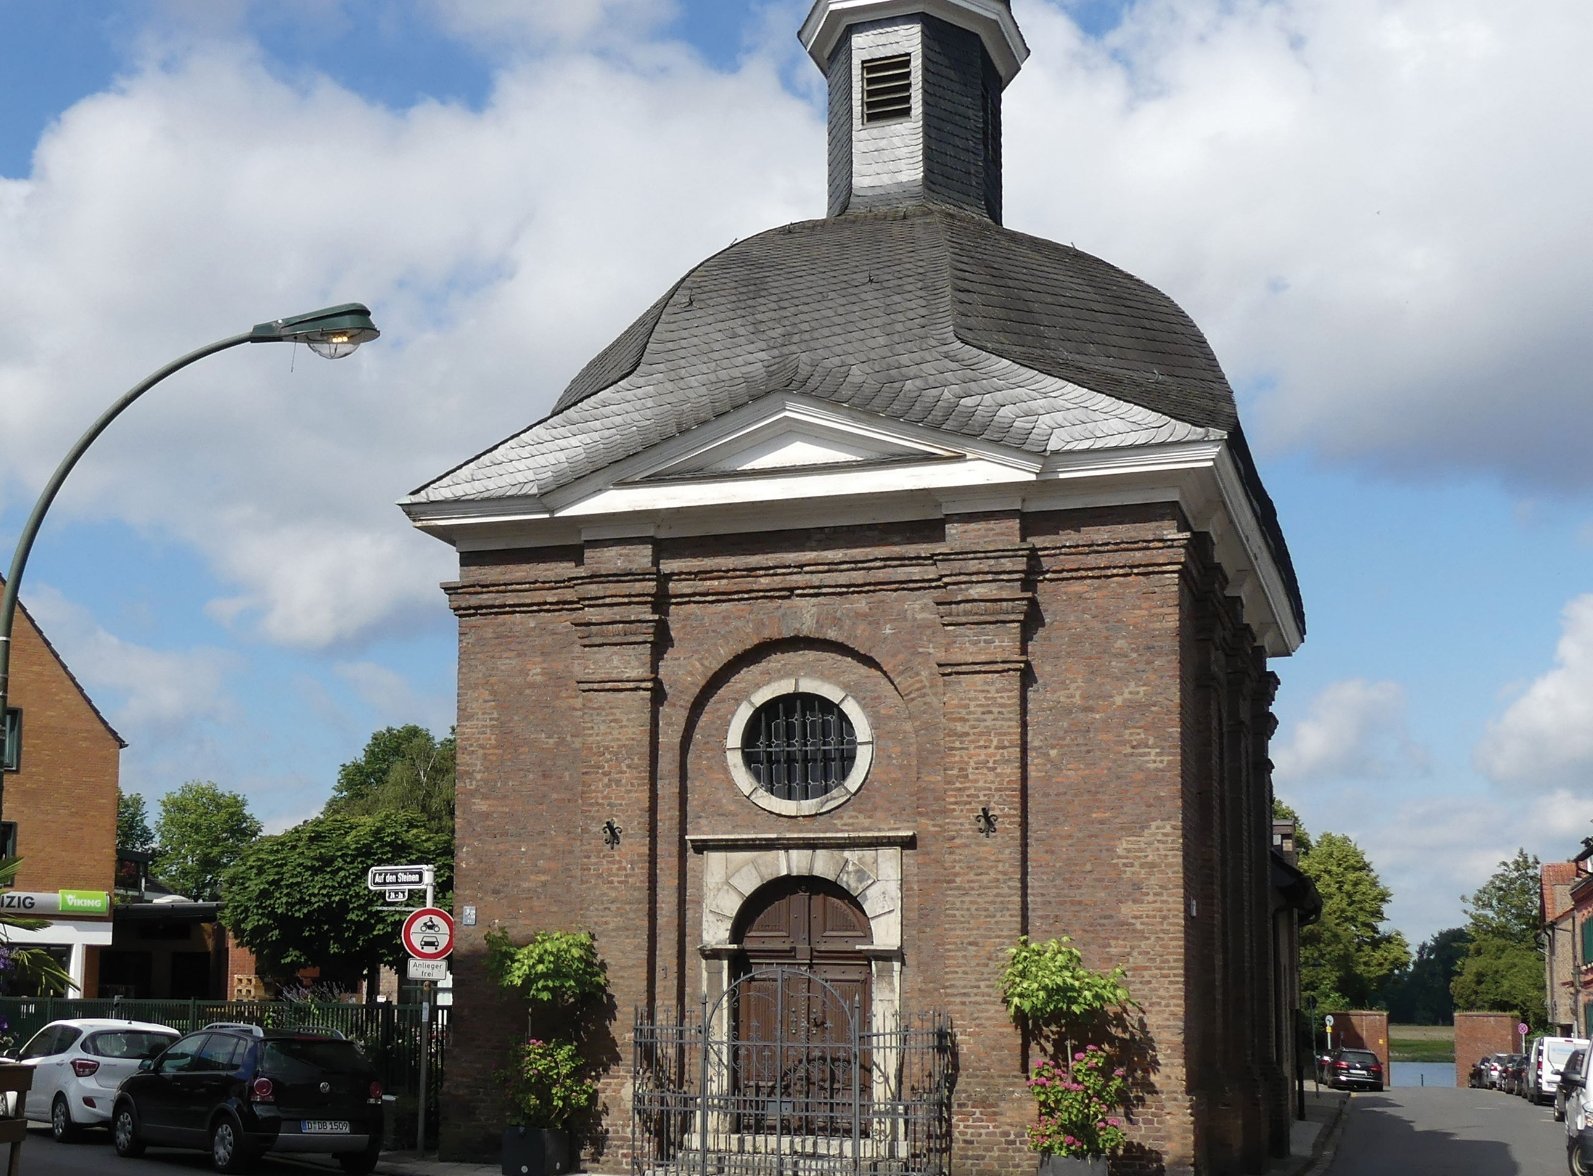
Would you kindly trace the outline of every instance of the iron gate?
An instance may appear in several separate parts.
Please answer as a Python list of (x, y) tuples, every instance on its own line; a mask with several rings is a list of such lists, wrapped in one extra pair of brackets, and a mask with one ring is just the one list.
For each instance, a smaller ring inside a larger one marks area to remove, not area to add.
[(638, 1012), (634, 1035), (632, 1145), (633, 1171), (645, 1176), (944, 1176), (949, 1171), (951, 1090), (954, 1083), (953, 1035), (949, 1021), (938, 1013), (900, 1020), (885, 1029), (864, 1024), (864, 1013), (815, 972), (797, 968), (767, 968), (742, 977), (711, 1005), (705, 997), (696, 1015), (649, 1021)]

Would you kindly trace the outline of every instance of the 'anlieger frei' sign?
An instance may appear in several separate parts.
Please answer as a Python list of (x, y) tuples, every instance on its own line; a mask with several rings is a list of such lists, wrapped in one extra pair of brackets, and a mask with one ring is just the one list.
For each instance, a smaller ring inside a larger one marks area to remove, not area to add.
[(61, 890), (53, 892), (0, 891), (0, 913), (42, 916), (55, 915), (108, 915), (111, 909), (109, 892), (78, 890)]

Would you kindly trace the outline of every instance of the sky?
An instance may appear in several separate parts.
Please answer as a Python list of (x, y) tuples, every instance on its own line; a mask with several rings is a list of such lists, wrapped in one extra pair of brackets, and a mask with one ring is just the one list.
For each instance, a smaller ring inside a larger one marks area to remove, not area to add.
[[(128, 746), (121, 781), (150, 804), (192, 778), (239, 792), (273, 832), (314, 815), (373, 730), (414, 721), (443, 734), (454, 710), (455, 628), (438, 585), (455, 573), (450, 548), (411, 529), (396, 499), (545, 414), (575, 371), (690, 267), (742, 236), (825, 213), (823, 81), (795, 39), (808, 0), (0, 0), (0, 539), (9, 547), (56, 461), (114, 398), (172, 358), (266, 320), (351, 300), (369, 304), (384, 337), (335, 364), (291, 346), (234, 347), (165, 380), (103, 434), (57, 498), (29, 562), (22, 598)], [(1094, 252), (1170, 293), (1203, 327), (1228, 375), (1302, 582), (1309, 632), (1299, 652), (1280, 660), (1274, 786), (1310, 829), (1353, 836), (1393, 893), (1389, 922), (1414, 943), (1465, 920), (1462, 900), (1520, 847), (1546, 860), (1570, 858), (1593, 828), (1593, 400), (1585, 390), (1593, 343), (1592, 92), (1593, 4), (1571, 0), (1014, 0), (1032, 55), (1005, 95), (1006, 225)]]

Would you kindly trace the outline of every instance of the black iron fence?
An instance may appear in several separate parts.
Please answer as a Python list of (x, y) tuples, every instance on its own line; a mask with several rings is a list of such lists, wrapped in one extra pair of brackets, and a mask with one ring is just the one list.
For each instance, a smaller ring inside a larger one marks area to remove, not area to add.
[[(10, 1038), (11, 1046), (1, 1052), (11, 1054), (42, 1026), (56, 1020), (84, 1018), (129, 1019), (163, 1024), (184, 1033), (214, 1022), (242, 1022), (270, 1028), (310, 1027), (335, 1030), (356, 1041), (374, 1062), (386, 1092), (394, 1097), (388, 1119), (389, 1142), (413, 1147), (422, 1105), (427, 1118), (426, 1138), (436, 1140), (439, 1096), (445, 1067), (448, 1035), (448, 1009), (406, 1005), (295, 1001), (291, 1002), (17, 997), (0, 999), (0, 1040)], [(423, 1069), (426, 1077), (424, 1096), (420, 1085)]]
[(941, 1014), (892, 1019), (890, 1026), (874, 1026), (858, 1001), (850, 1003), (810, 973), (781, 969), (755, 973), (732, 987), (721, 1000), (680, 1017), (650, 1018), (638, 1014), (634, 1033), (632, 1142), (633, 1170), (642, 1176), (942, 1176), (950, 1167), (950, 1106), (956, 1066), (951, 1023)]

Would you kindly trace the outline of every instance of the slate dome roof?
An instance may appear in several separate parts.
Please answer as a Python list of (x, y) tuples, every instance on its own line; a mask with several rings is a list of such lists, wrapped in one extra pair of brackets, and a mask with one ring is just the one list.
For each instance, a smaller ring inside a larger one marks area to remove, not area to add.
[(1074, 248), (1013, 231), (959, 209), (922, 204), (790, 224), (738, 242), (695, 267), (578, 373), (545, 419), (415, 491), (411, 503), (541, 495), (772, 393), (802, 394), (878, 415), (1037, 454), (1221, 437), (1238, 428), (1233, 394), (1199, 328), (1169, 297), (1115, 266)]

